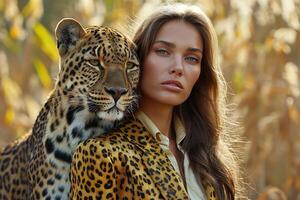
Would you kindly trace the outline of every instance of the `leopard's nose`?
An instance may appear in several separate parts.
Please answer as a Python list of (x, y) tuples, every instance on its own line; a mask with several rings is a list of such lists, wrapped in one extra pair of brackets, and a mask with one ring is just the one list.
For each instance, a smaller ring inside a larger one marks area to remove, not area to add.
[(111, 95), (115, 101), (116, 102), (117, 102), (119, 98), (123, 95), (127, 93), (128, 90), (126, 88), (118, 87), (104, 87), (104, 89), (106, 92), (107, 93)]

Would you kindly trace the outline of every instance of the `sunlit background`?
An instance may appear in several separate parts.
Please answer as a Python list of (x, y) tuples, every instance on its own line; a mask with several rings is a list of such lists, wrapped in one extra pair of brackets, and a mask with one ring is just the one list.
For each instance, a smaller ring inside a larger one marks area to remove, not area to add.
[[(199, 3), (212, 20), (218, 35), (220, 50), (221, 65), (229, 87), (228, 101), (237, 107), (235, 115), (239, 116), (239, 121), (242, 127), (241, 135), (245, 141), (245, 160), (243, 166), (247, 195), (251, 199), (266, 200), (273, 195), (270, 199), (277, 200), (280, 195), (279, 188), (290, 200), (300, 200), (300, 87), (299, 83), (300, 51), (300, 0), (199, 0), (186, 2)], [(84, 25), (109, 25), (127, 33), (138, 16), (144, 15), (152, 11), (160, 3), (166, 1), (125, 0), (0, 0), (0, 149), (16, 138), (25, 134), (31, 127), (35, 120), (36, 116), (54, 85), (56, 75), (58, 71), (58, 56), (54, 36), (54, 30), (57, 23), (62, 17), (74, 17)]]

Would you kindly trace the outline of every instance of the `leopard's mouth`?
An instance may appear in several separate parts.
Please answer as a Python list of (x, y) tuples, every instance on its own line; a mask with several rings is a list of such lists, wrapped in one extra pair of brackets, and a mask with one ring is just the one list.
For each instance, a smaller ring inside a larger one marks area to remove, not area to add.
[(125, 111), (123, 106), (118, 106), (118, 104), (110, 105), (109, 107), (107, 106), (105, 107), (102, 105), (97, 104), (91, 101), (88, 104), (88, 106), (89, 112), (94, 113), (98, 116), (99, 120), (100, 119), (111, 121), (120, 120), (123, 118)]
[(107, 110), (103, 111), (101, 111), (97, 112), (97, 116), (101, 119), (107, 120), (111, 121), (120, 120), (123, 118), (124, 114), (124, 112), (120, 110), (120, 109), (116, 107), (118, 106), (113, 106), (113, 107)]

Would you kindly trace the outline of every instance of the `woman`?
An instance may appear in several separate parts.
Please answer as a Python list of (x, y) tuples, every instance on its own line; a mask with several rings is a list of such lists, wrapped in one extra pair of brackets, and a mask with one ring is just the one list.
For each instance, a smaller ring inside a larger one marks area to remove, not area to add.
[(128, 120), (115, 131), (98, 138), (86, 141), (78, 147), (73, 158), (72, 171), (72, 195), (73, 199), (85, 198), (90, 199), (143, 199), (236, 199), (236, 188), (235, 161), (222, 138), (224, 132), (225, 116), (224, 107), (225, 83), (220, 69), (216, 61), (217, 43), (215, 32), (208, 17), (196, 7), (179, 5), (165, 6), (156, 11), (143, 22), (137, 30), (133, 40), (137, 44), (139, 57), (142, 65), (142, 74), (140, 84), (140, 106), (134, 117)]

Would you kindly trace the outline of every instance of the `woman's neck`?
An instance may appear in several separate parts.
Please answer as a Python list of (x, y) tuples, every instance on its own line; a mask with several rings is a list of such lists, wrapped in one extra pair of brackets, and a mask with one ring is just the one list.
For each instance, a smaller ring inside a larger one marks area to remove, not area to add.
[(166, 135), (169, 139), (171, 135), (171, 125), (172, 119), (173, 107), (168, 105), (156, 104), (153, 102), (141, 101), (140, 108), (140, 110), (144, 112), (152, 121), (162, 133)]

